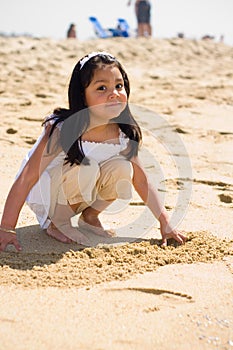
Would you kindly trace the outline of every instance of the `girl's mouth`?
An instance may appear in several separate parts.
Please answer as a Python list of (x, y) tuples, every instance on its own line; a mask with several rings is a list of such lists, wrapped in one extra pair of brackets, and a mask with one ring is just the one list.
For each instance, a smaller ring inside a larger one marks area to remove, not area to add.
[(114, 102), (110, 103), (107, 103), (106, 106), (109, 107), (113, 107), (118, 106), (121, 104), (118, 102)]

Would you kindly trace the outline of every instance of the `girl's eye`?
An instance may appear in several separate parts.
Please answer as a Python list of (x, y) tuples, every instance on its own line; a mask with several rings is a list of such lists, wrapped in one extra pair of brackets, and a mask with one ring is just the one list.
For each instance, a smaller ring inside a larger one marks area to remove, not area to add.
[(99, 86), (97, 90), (104, 91), (106, 90), (106, 86)]
[[(119, 83), (114, 87), (118, 90), (120, 90), (124, 87), (123, 83)], [(100, 85), (97, 89), (97, 90), (102, 91), (106, 91), (107, 90), (107, 86), (103, 85), (101, 87)]]
[(120, 83), (116, 85), (117, 90), (118, 89), (122, 89), (123, 88), (123, 84), (121, 83)]

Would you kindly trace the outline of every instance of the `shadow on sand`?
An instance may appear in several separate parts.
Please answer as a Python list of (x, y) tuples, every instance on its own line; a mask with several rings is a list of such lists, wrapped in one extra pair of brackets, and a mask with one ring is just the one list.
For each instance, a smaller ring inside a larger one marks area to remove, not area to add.
[(22, 227), (17, 229), (17, 236), (22, 248), (22, 252), (16, 252), (14, 246), (9, 245), (6, 251), (0, 254), (0, 266), (8, 266), (13, 269), (26, 270), (32, 269), (36, 266), (41, 266), (53, 264), (60, 260), (66, 252), (75, 252), (93, 249), (101, 249), (107, 246), (110, 248), (115, 246), (143, 242), (148, 242), (152, 245), (160, 245), (162, 240), (156, 239), (150, 239), (131, 237), (116, 237), (106, 238), (90, 234), (86, 234), (92, 243), (92, 247), (85, 247), (75, 243), (66, 244), (55, 240), (47, 235), (45, 231), (41, 229), (39, 225), (33, 225)]

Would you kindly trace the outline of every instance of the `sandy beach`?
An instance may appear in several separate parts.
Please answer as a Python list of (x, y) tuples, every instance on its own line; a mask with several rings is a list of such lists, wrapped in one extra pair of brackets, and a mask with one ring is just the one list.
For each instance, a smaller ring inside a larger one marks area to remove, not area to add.
[(49, 350), (53, 349), (80, 350), (160, 350), (233, 349), (233, 144), (233, 47), (212, 41), (180, 39), (117, 38), (82, 42), (78, 40), (61, 40), (18, 37), (12, 38), (1, 38), (0, 61), (1, 67), (0, 90), (1, 99), (0, 140), (1, 172), (0, 216), (8, 192), (24, 157), (42, 131), (41, 120), (58, 106), (67, 106), (67, 91), (70, 75), (75, 64), (84, 54), (98, 50), (109, 51), (119, 59), (126, 69), (131, 83), (130, 105), (143, 131), (142, 157), (149, 175), (156, 185), (168, 211), (180, 230), (186, 232), (188, 239), (186, 245), (178, 246), (172, 242), (164, 249), (160, 247), (159, 227), (136, 194), (126, 207), (114, 207), (102, 215), (103, 225), (114, 227), (118, 236), (105, 240), (89, 236), (93, 246), (84, 249), (76, 244), (62, 244), (49, 237), (40, 228), (33, 214), (26, 205), (22, 208), (17, 227), (17, 234), (23, 249), (19, 254), (10, 245), (6, 252), (0, 253), (0, 350)]

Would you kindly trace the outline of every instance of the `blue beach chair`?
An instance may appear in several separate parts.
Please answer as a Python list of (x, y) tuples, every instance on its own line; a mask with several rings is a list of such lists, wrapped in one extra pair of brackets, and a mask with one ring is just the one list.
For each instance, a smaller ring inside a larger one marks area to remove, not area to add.
[(118, 26), (120, 30), (121, 30), (123, 34), (122, 36), (129, 37), (130, 35), (130, 28), (128, 22), (123, 18), (118, 18)]
[(97, 18), (93, 16), (92, 16), (88, 18), (91, 22), (92, 23), (95, 34), (100, 38), (120, 37), (126, 37), (128, 36), (126, 31), (121, 29), (119, 25), (119, 28), (110, 28), (104, 29)]
[(91, 22), (92, 23), (95, 34), (100, 38), (107, 38), (115, 36), (113, 34), (113, 32), (115, 30), (105, 29), (103, 28), (99, 21), (96, 17), (91, 16), (89, 19)]

